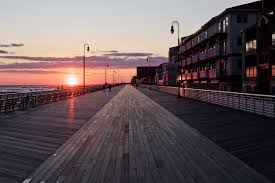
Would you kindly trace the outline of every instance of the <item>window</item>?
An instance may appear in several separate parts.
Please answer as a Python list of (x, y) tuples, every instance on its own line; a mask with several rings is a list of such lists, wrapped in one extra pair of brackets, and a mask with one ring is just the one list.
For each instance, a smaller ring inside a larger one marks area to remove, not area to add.
[(205, 39), (209, 38), (208, 37), (208, 33), (209, 32), (205, 31)]
[(238, 60), (237, 63), (239, 69), (243, 68), (242, 67), (242, 60)]
[(243, 15), (243, 23), (247, 23), (248, 21), (248, 16), (247, 15)]
[(216, 64), (215, 63), (210, 65), (210, 70), (212, 70), (216, 69)]
[(241, 23), (242, 22), (242, 18), (241, 15), (237, 15), (237, 23)]
[(246, 77), (249, 78), (256, 78), (257, 76), (257, 68), (255, 67), (250, 67), (246, 68)]
[(256, 50), (257, 48), (257, 41), (255, 40), (250, 40), (252, 41), (248, 41), (246, 44), (246, 52), (253, 51), (251, 50)]
[(237, 46), (241, 46), (242, 44), (242, 37), (240, 35), (237, 39)]
[(273, 33), (272, 36), (272, 46), (275, 46), (275, 33)]
[(223, 41), (222, 42), (222, 54), (226, 54), (227, 52), (227, 41), (225, 40)]
[(272, 76), (275, 77), (275, 65), (272, 65)]
[(229, 20), (227, 16), (225, 19), (225, 25), (227, 28), (229, 24)]
[(219, 24), (219, 31), (222, 32), (226, 32), (226, 28), (227, 29), (229, 24), (229, 20), (228, 17), (224, 18)]
[(248, 15), (244, 14), (238, 14), (237, 17), (237, 23), (247, 23), (248, 21)]

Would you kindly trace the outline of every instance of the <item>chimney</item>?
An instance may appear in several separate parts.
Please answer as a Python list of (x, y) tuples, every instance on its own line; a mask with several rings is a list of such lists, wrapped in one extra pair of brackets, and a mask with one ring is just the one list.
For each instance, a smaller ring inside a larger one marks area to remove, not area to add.
[(262, 0), (262, 9), (264, 10), (268, 9), (273, 8), (275, 7), (275, 1), (273, 0)]

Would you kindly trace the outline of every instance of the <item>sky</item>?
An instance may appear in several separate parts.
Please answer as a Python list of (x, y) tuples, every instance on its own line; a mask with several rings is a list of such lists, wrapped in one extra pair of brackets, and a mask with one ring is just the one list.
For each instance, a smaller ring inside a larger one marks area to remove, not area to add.
[(177, 44), (177, 37), (169, 32), (172, 20), (177, 20), (180, 24), (180, 36), (188, 35), (198, 30), (203, 24), (229, 7), (253, 1), (249, 0), (135, 0), (23, 0), (0, 0), (0, 85), (15, 84), (29, 85), (34, 84), (54, 84), (61, 85), (66, 84), (68, 77), (75, 76), (80, 83), (82, 77), (82, 69), (83, 47), (84, 43), (89, 43), (91, 51), (87, 54), (87, 83), (92, 84), (104, 83), (105, 77), (105, 66), (109, 65), (107, 70), (108, 82), (113, 82), (113, 71), (116, 70), (116, 79), (122, 81), (129, 81), (132, 76), (136, 74), (136, 66), (148, 65), (145, 58), (150, 56), (153, 66), (167, 61), (168, 48)]

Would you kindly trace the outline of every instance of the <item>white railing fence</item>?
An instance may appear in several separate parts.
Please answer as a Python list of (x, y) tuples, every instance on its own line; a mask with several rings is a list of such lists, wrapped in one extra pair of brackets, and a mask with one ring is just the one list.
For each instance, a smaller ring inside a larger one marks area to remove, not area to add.
[[(256, 114), (268, 117), (275, 118), (275, 96), (265, 95), (249, 94), (245, 93), (229, 92), (223, 91), (207, 90), (197, 89), (185, 88), (181, 88), (181, 96), (192, 99), (210, 103), (239, 110)], [(178, 88), (176, 87), (156, 86), (152, 86), (152, 89), (155, 90), (174, 95), (178, 95)], [(140, 85), (143, 87), (148, 88), (148, 85)]]

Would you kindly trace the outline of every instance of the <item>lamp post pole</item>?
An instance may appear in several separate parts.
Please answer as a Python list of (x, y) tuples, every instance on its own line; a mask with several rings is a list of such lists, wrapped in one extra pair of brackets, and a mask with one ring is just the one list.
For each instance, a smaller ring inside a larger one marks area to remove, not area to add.
[(86, 62), (85, 64), (86, 61), (86, 57), (85, 59), (86, 53), (86, 48), (88, 53), (90, 49), (90, 48), (89, 44), (85, 43), (84, 45), (84, 49), (83, 64), (83, 92), (85, 92), (86, 84)]
[[(171, 30), (170, 30), (173, 35), (174, 33), (174, 24), (178, 25), (177, 26), (178, 32), (178, 40), (177, 55), (177, 62), (179, 62), (179, 50), (180, 40), (180, 36), (179, 32), (180, 32), (179, 22), (177, 21), (173, 21), (172, 23)], [(178, 81), (178, 98), (181, 98), (180, 89), (180, 81)], [(182, 80), (181, 75), (181, 71), (180, 74), (180, 80)]]
[(108, 63), (105, 68), (105, 85), (107, 85), (107, 68), (109, 67)]
[(115, 85), (115, 75), (116, 71), (114, 69), (113, 71), (113, 85)]
[(151, 74), (152, 76), (151, 71), (151, 61), (150, 57), (147, 57), (147, 62), (149, 62), (149, 79), (150, 91), (152, 89), (151, 84)]

